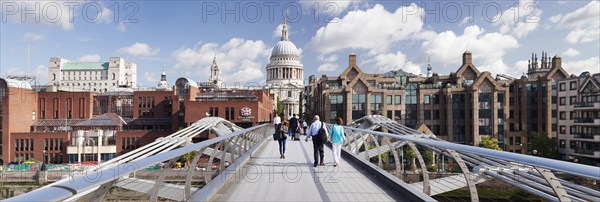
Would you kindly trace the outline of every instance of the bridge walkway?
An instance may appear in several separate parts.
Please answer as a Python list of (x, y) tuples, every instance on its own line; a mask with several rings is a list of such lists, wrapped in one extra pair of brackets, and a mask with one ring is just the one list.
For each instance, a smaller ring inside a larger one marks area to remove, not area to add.
[(279, 159), (278, 141), (268, 141), (235, 176), (216, 195), (214, 200), (219, 201), (406, 201), (394, 191), (379, 182), (371, 175), (352, 163), (342, 159), (337, 167), (333, 166), (332, 150), (325, 145), (325, 166), (313, 167), (313, 149), (311, 140), (305, 143), (303, 135), (300, 141), (287, 141), (285, 159)]

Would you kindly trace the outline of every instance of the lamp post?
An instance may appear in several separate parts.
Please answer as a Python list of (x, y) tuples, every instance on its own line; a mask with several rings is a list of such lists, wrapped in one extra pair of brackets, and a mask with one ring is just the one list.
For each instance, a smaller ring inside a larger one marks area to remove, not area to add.
[(46, 168), (46, 164), (45, 166), (47, 157), (47, 151), (45, 150), (43, 150), (43, 160), (42, 165), (40, 169), (41, 171), (45, 171), (47, 170)]

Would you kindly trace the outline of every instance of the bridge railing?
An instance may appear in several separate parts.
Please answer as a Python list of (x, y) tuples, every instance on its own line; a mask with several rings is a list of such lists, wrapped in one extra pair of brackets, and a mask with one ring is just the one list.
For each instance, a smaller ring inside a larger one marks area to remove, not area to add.
[[(424, 193), (428, 195), (435, 195), (449, 190), (431, 189), (435, 183), (449, 183), (460, 184), (464, 187), (468, 188), (472, 201), (478, 201), (476, 183), (491, 179), (496, 179), (550, 201), (600, 201), (600, 192), (596, 189), (589, 188), (567, 180), (576, 177), (593, 181), (600, 181), (600, 167), (589, 166), (575, 163), (483, 148), (453, 143), (438, 139), (435, 135), (431, 135), (409, 128), (382, 116), (366, 116), (344, 127), (347, 137), (342, 149), (385, 170), (389, 171), (399, 179), (403, 178), (404, 168), (403, 157), (410, 156), (419, 168), (414, 167), (410, 169), (422, 175), (422, 181), (414, 184)], [(430, 180), (429, 171), (439, 169), (432, 166), (432, 161), (437, 155), (444, 156), (456, 166), (460, 172), (454, 174), (453, 181), (446, 181), (442, 179)], [(393, 159), (393, 163), (388, 163), (387, 158)], [(461, 180), (456, 180), (456, 176), (462, 176)], [(560, 179), (553, 174), (560, 174)], [(426, 156), (423, 151), (428, 151)]]
[[(91, 201), (100, 201), (113, 195), (118, 195), (120, 199), (134, 198), (138, 200), (145, 200), (156, 201), (164, 199), (179, 201), (185, 201), (195, 198), (202, 198), (212, 193), (209, 191), (203, 191), (204, 188), (213, 189), (215, 184), (221, 184), (213, 179), (229, 167), (237, 164), (240, 160), (248, 158), (247, 152), (254, 150), (271, 137), (273, 126), (268, 124), (260, 125), (245, 129), (240, 128), (223, 119), (210, 117), (214, 120), (210, 126), (201, 126), (195, 125), (187, 128), (194, 127), (205, 128), (201, 130), (187, 131), (194, 134), (189, 136), (182, 132), (178, 132), (180, 138), (166, 138), (142, 149), (131, 152), (128, 155), (100, 165), (94, 169), (89, 169), (77, 175), (72, 175), (67, 178), (35, 190), (31, 192), (8, 199), (5, 201), (38, 201), (42, 199), (46, 201), (71, 201), (79, 199)], [(197, 132), (206, 130), (216, 133), (217, 137), (193, 144), (186, 139), (197, 135)], [(203, 176), (199, 180), (198, 176)]]

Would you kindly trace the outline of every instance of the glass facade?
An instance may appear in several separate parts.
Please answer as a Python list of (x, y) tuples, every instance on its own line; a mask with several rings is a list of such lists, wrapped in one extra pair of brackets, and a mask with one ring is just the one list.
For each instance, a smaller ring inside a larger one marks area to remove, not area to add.
[(465, 108), (465, 95), (463, 94), (453, 94), (452, 97), (452, 110), (453, 118), (452, 116), (453, 122), (452, 120), (453, 126), (452, 124), (453, 130), (453, 139), (452, 141), (459, 143), (466, 143), (465, 124), (466, 113)]
[(366, 115), (366, 94), (352, 94), (352, 120), (355, 120), (361, 118)]
[(416, 127), (418, 123), (417, 96), (418, 84), (416, 83), (408, 83), (406, 88), (405, 95), (405, 108), (406, 106), (405, 115), (405, 125), (408, 127), (412, 128), (416, 128)]
[(371, 98), (370, 102), (371, 108), (370, 106), (371, 114), (381, 114), (382, 106), (382, 94), (371, 94)]
[(331, 94), (333, 95), (329, 95), (330, 103), (330, 123), (334, 123), (336, 118), (339, 117), (345, 118), (343, 116), (344, 100), (344, 96), (340, 94)]

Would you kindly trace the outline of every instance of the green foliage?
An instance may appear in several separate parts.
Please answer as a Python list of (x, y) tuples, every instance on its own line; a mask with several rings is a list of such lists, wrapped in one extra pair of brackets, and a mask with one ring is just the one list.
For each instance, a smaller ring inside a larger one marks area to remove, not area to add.
[(438, 170), (436, 165), (429, 165), (427, 168), (429, 172), (436, 172)]
[(501, 149), (498, 144), (498, 140), (496, 138), (492, 138), (487, 136), (482, 136), (482, 144), (484, 148), (485, 148), (502, 151), (502, 147)]
[(423, 156), (424, 160), (427, 165), (432, 163), (433, 155), (433, 151), (429, 149), (425, 149), (424, 153), (423, 151)]
[(534, 155), (542, 157), (549, 158), (558, 159), (558, 145), (556, 140), (548, 137), (547, 134), (542, 133), (540, 134), (535, 135), (535, 137), (531, 139), (530, 149), (531, 151), (535, 150), (537, 151)]
[(183, 161), (188, 162), (188, 161), (192, 161), (196, 156), (197, 154), (198, 156), (198, 151), (193, 151), (189, 152), (185, 154), (181, 157)]
[(284, 114), (284, 106), (282, 102), (280, 100), (278, 96), (277, 100), (276, 104), (277, 104), (276, 112), (283, 120)]
[[(370, 161), (373, 162), (378, 162), (378, 158), (380, 157), (382, 158), (382, 162), (384, 163), (388, 163), (389, 159), (388, 158), (389, 154), (388, 153), (390, 152), (386, 152), (382, 154), (371, 158)], [(377, 147), (374, 145), (370, 145), (369, 148), (370, 148), (369, 150), (375, 149)]]

